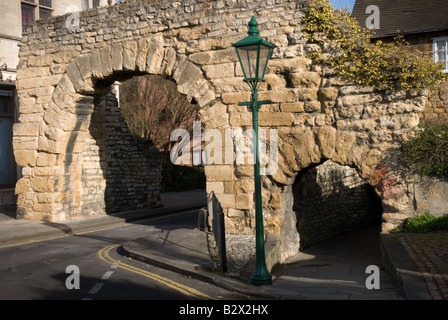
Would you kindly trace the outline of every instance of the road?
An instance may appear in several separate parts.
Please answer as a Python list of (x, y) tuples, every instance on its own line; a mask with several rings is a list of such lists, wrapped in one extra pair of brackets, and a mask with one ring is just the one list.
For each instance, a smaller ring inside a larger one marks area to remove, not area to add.
[(248, 297), (193, 279), (128, 258), (121, 254), (120, 245), (124, 242), (145, 236), (150, 232), (160, 232), (160, 229), (167, 230), (178, 228), (195, 228), (197, 220), (197, 210), (108, 227), (101, 230), (86, 232), (75, 235), (69, 235), (11, 247), (0, 247), (0, 300), (129, 300), (207, 300), (211, 299), (236, 300), (248, 299)]

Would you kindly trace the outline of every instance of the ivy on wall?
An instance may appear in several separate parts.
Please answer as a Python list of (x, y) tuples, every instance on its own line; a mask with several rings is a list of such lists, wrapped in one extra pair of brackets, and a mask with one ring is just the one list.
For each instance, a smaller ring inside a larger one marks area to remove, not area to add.
[(445, 75), (442, 71), (443, 65), (434, 63), (431, 59), (416, 52), (404, 40), (400, 35), (390, 42), (384, 42), (380, 40), (372, 41), (373, 31), (361, 27), (355, 18), (351, 17), (347, 10), (333, 10), (333, 6), (329, 4), (328, 0), (315, 0), (310, 6), (308, 13), (304, 19), (305, 25), (305, 36), (310, 43), (318, 44), (320, 49), (310, 53), (310, 58), (320, 64), (331, 66), (336, 69), (339, 75), (357, 84), (371, 86), (378, 90), (387, 90), (432, 89)]

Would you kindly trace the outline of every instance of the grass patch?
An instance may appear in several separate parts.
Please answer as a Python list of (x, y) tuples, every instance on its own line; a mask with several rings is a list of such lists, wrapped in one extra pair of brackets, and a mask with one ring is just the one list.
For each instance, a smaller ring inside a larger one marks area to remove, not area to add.
[(414, 217), (411, 217), (404, 220), (403, 225), (392, 230), (391, 233), (422, 233), (444, 229), (448, 229), (448, 215), (444, 215), (439, 217), (436, 217), (429, 213), (423, 213), (425, 214), (420, 214)]

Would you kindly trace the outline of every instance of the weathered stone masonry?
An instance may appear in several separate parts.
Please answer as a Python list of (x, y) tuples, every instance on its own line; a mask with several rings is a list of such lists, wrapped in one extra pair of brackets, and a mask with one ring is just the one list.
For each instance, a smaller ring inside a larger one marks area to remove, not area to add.
[[(279, 169), (275, 175), (263, 177), (264, 218), (267, 233), (275, 236), (281, 241), (280, 254), (281, 260), (296, 252), (300, 245), (292, 189), (298, 172), (326, 160), (354, 168), (362, 178), (374, 187), (382, 202), (384, 231), (389, 229), (416, 212), (413, 186), (392, 163), (400, 142), (418, 122), (426, 97), (403, 92), (391, 94), (375, 92), (369, 88), (354, 86), (337, 77), (332, 70), (314, 64), (305, 54), (317, 47), (307, 44), (302, 34), (302, 19), (308, 1), (269, 0), (169, 1), (132, 1), (128, 0), (111, 7), (95, 9), (80, 13), (80, 29), (66, 29), (65, 24), (68, 15), (38, 22), (25, 32), (21, 48), (17, 85), (20, 102), (20, 122), (14, 126), (14, 152), (18, 164), (23, 167), (23, 178), (17, 183), (18, 207), (22, 218), (61, 221), (80, 218), (87, 214), (103, 214), (108, 201), (105, 185), (111, 177), (97, 172), (102, 183), (90, 183), (87, 174), (89, 166), (99, 170), (103, 167), (105, 154), (87, 154), (105, 143), (99, 137), (96, 113), (102, 114), (105, 105), (95, 102), (115, 80), (123, 80), (140, 74), (158, 74), (177, 82), (178, 91), (199, 104), (201, 120), (208, 129), (247, 129), (251, 127), (251, 114), (247, 107), (238, 106), (238, 102), (250, 100), (250, 93), (245, 85), (232, 44), (246, 35), (248, 22), (253, 14), (258, 19), (261, 36), (277, 45), (258, 99), (271, 99), (274, 104), (263, 106), (260, 113), (260, 127), (279, 129)], [(215, 192), (225, 210), (227, 230), (237, 233), (252, 233), (254, 225), (253, 170), (251, 165), (206, 165), (207, 190)]]

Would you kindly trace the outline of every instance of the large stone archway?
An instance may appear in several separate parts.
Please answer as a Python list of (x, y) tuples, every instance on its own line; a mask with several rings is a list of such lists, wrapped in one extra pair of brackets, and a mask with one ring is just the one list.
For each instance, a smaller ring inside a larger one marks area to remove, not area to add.
[[(281, 241), (280, 251), (281, 260), (297, 252), (299, 244), (291, 198), (291, 189), (298, 172), (312, 165), (328, 160), (355, 168), (360, 175), (374, 187), (383, 204), (383, 227), (386, 231), (415, 211), (409, 185), (391, 163), (401, 142), (418, 123), (418, 114), (424, 109), (425, 97), (402, 92), (386, 94), (346, 82), (329, 69), (317, 65), (307, 58), (307, 52), (315, 49), (303, 38), (301, 17), (305, 14), (308, 1), (263, 1), (259, 0), (195, 1), (188, 0), (159, 2), (128, 0), (111, 7), (89, 10), (80, 14), (79, 28), (67, 28), (66, 22), (70, 15), (39, 21), (25, 32), (21, 49), (17, 85), (20, 102), (20, 122), (14, 126), (14, 154), (23, 174), (16, 187), (19, 211), (22, 218), (58, 221), (83, 218), (81, 211), (86, 198), (82, 181), (85, 149), (97, 97), (105, 94), (104, 89), (114, 80), (141, 74), (157, 74), (174, 80), (180, 92), (199, 104), (201, 120), (207, 129), (217, 129), (225, 135), (225, 129), (244, 130), (251, 128), (251, 113), (246, 106), (238, 106), (238, 102), (248, 101), (251, 95), (243, 83), (241, 71), (231, 44), (245, 36), (251, 15), (257, 18), (262, 37), (276, 45), (259, 98), (272, 100), (274, 104), (263, 106), (259, 113), (260, 127), (278, 130), (278, 171), (263, 177), (264, 216), (267, 233), (277, 236)], [(236, 164), (234, 155), (235, 150), (232, 144), (230, 162), (206, 165), (207, 191), (214, 191), (223, 206), (226, 217), (227, 230), (236, 233), (252, 233), (254, 225), (253, 170), (251, 164)]]

